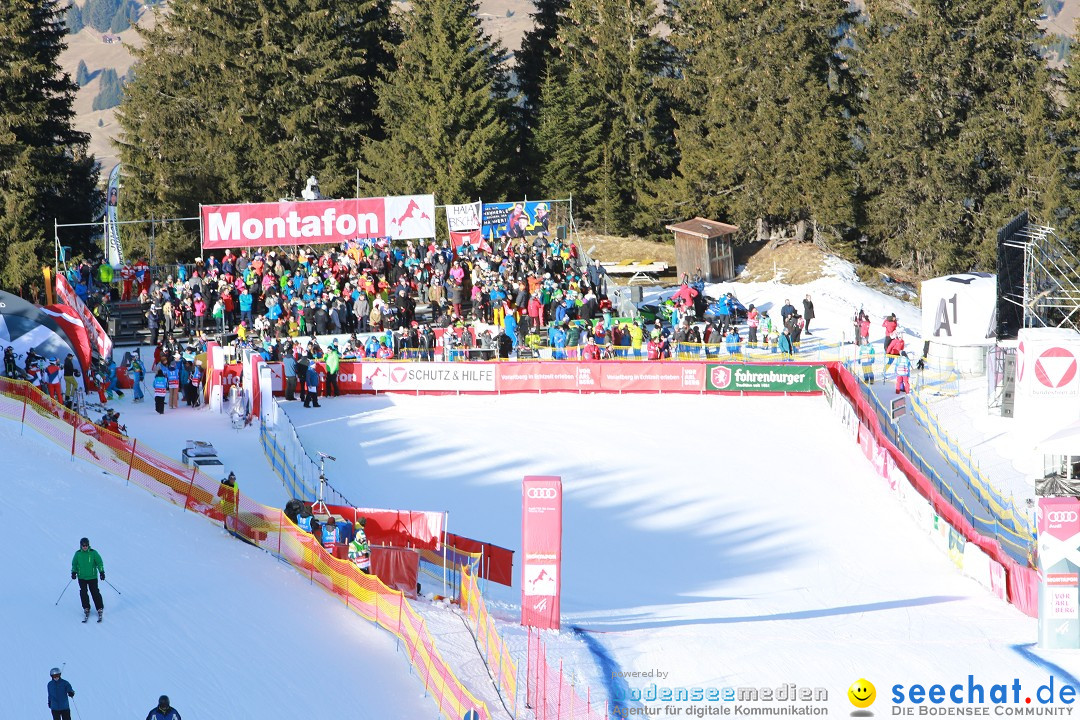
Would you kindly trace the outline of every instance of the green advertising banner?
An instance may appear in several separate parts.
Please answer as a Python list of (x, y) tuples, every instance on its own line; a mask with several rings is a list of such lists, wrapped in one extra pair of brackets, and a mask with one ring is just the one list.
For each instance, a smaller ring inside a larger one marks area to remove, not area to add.
[(819, 365), (768, 364), (736, 364), (711, 364), (707, 366), (706, 383), (706, 391), (743, 392), (796, 393), (818, 393), (823, 391), (830, 379), (826, 367)]

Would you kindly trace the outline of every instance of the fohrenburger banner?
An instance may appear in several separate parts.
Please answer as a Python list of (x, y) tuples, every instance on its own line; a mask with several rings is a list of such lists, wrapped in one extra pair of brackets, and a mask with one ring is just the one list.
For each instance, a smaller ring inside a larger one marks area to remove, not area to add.
[(434, 195), (412, 195), (372, 198), (221, 205), (201, 206), (202, 245), (205, 250), (244, 247), (336, 244), (350, 240), (389, 237), (396, 239), (419, 239), (435, 237)]

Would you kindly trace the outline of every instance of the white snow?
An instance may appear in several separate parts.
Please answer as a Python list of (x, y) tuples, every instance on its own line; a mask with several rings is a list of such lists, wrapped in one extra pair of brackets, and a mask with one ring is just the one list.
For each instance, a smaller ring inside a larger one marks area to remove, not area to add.
[[(545, 634), (552, 662), (598, 697), (656, 684), (667, 687), (824, 687), (831, 713), (848, 714), (847, 687), (864, 676), (877, 686), (876, 714), (887, 715), (891, 685), (966, 683), (969, 674), (986, 687), (1018, 678), (1027, 693), (1064, 672), (1080, 677), (1080, 654), (1034, 650), (1037, 624), (959, 572), (903, 510), (820, 398), (554, 394), (471, 397), (366, 396), (323, 400), (320, 410), (285, 404), (306, 446), (338, 457), (326, 470), (332, 483), (358, 506), (449, 511), (449, 531), (514, 548), (520, 547), (520, 480), (528, 474), (560, 475), (565, 487), (563, 632)], [(346, 717), (437, 717), (437, 710), (388, 634), (374, 628), (281, 562), (224, 534), (219, 527), (100, 472), (69, 461), (62, 451), (4, 421), (0, 437), (8, 458), (0, 534), (9, 554), (0, 606), (8, 622), (0, 668), (4, 717), (43, 716), (48, 667), (65, 663), (82, 719), (142, 716), (163, 692), (187, 718), (289, 718), (321, 712)], [(157, 417), (150, 402), (133, 406), (129, 395), (117, 404), (133, 436), (177, 458), (185, 439), (211, 440), (245, 493), (266, 504), (283, 505), (286, 494), (262, 456), (255, 428), (233, 431), (226, 416), (182, 408)], [(840, 342), (860, 304), (869, 312), (878, 338), (882, 316), (895, 311), (905, 332), (918, 334), (919, 309), (857, 285), (849, 268), (838, 264), (834, 274), (799, 288), (773, 283), (723, 285), (744, 302), (776, 308), (810, 293), (816, 306), (815, 341)], [(105, 586), (106, 622), (82, 626), (74, 585), (56, 606), (52, 605), (67, 579), (71, 554), (82, 534), (91, 537), (122, 597)], [(491, 684), (454, 609), (425, 606), (440, 649), (474, 692), (491, 699)], [(518, 590), (487, 583), (483, 589), (512, 649), (524, 655), (524, 633), (516, 624)], [(669, 673), (612, 681), (611, 671)]]

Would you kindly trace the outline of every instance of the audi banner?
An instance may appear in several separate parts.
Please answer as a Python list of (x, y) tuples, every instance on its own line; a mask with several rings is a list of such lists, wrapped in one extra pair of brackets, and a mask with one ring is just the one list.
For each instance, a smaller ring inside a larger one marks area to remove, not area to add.
[(206, 250), (247, 247), (337, 244), (351, 240), (387, 237), (395, 239), (419, 239), (435, 237), (435, 205), (433, 194), (372, 198), (217, 205), (209, 205), (200, 207), (202, 246)]
[(1080, 648), (1080, 584), (1077, 577), (1080, 572), (1080, 499), (1073, 497), (1038, 497), (1037, 517), (1039, 552), (1038, 559), (1040, 580), (1039, 593), (1039, 648)]
[(522, 528), (522, 625), (543, 629), (560, 629), (562, 510), (562, 489), (561, 478), (553, 476), (528, 476), (523, 479)]

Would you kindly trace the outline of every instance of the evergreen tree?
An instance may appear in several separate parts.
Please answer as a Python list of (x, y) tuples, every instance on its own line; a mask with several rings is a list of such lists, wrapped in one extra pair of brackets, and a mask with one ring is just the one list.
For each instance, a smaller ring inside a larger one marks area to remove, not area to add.
[(514, 109), (514, 131), (520, 160), (516, 179), (520, 184), (524, 194), (534, 193), (540, 182), (539, 172), (545, 162), (552, 162), (553, 158), (541, 158), (536, 154), (535, 136), (540, 120), (540, 110), (543, 85), (548, 75), (548, 66), (555, 53), (554, 45), (560, 17), (569, 7), (569, 0), (533, 0), (536, 11), (531, 14), (533, 26), (523, 37), (520, 50), (515, 55), (515, 73), (519, 96)]
[(122, 0), (88, 0), (83, 15), (83, 20), (93, 28), (103, 33), (109, 32), (114, 16), (122, 4)]
[(947, 3), (936, 0), (868, 0), (869, 21), (858, 35), (867, 96), (860, 139), (866, 150), (860, 174), (866, 197), (866, 231), (872, 246), (893, 263), (925, 274), (994, 267), (996, 229), (1023, 208), (1060, 203), (1059, 138), (1053, 92), (1056, 83), (1041, 55), (1044, 36), (1036, 21), (1040, 12), (1040, 0), (965, 0)]
[(76, 2), (72, 1), (65, 11), (65, 23), (68, 33), (72, 35), (76, 34), (82, 30), (85, 25), (81, 9)]
[[(376, 116), (375, 79), (391, 65), (388, 48), (399, 35), (391, 19), (390, 0), (225, 0), (210, 7), (196, 0), (174, 0), (152, 30), (138, 30), (144, 40), (118, 118), (124, 133), (119, 152), (125, 171), (125, 207), (135, 217), (176, 217), (196, 214), (199, 203), (269, 201), (299, 194), (308, 175), (316, 175), (327, 196), (351, 195), (362, 140), (382, 136), (382, 125)], [(197, 245), (197, 235), (174, 224), (157, 240), (156, 255), (167, 258), (188, 258)], [(136, 250), (145, 250), (146, 238), (128, 237)]]
[[(98, 172), (94, 159), (87, 154), (88, 135), (74, 131), (72, 103), (77, 85), (59, 69), (58, 57), (64, 47), (65, 13), (56, 0), (9, 0), (0, 5), (0, 187), (0, 284), (16, 290), (41, 279), (41, 267), (53, 263), (51, 229), (54, 223), (91, 222), (100, 210), (101, 194), (96, 187)], [(86, 251), (89, 239), (87, 232), (71, 232), (63, 238), (78, 253)]]
[(90, 75), (85, 60), (80, 59), (77, 69), (75, 81), (80, 88), (86, 85), (90, 80)]
[(844, 31), (852, 17), (846, 0), (681, 0), (670, 9), (671, 41), (680, 59), (681, 73), (670, 85), (678, 103), (676, 139), (681, 161), (676, 176), (658, 189), (658, 213), (671, 219), (697, 215), (724, 219), (739, 225), (745, 236), (759, 231), (762, 236), (809, 237), (840, 251), (855, 225), (855, 194), (851, 137), (852, 90), (842, 53)]
[(109, 109), (118, 106), (123, 98), (123, 85), (114, 68), (107, 68), (102, 71), (100, 78), (99, 92), (95, 97), (92, 104), (92, 109), (96, 111)]
[(386, 125), (386, 138), (365, 147), (363, 172), (372, 193), (402, 194), (433, 191), (442, 203), (465, 202), (476, 197), (497, 198), (506, 191), (509, 141), (507, 79), (502, 64), (502, 50), (482, 29), (475, 0), (415, 0), (403, 21), (405, 39), (395, 50), (397, 71), (379, 85), (379, 115)]
[(132, 4), (127, 2), (121, 2), (116, 9), (110, 23), (109, 29), (111, 33), (118, 34), (130, 28), (132, 23), (131, 22)]
[[(671, 138), (672, 123), (669, 100), (659, 80), (669, 69), (669, 47), (659, 37), (657, 8), (653, 0), (571, 0), (557, 32), (558, 55), (549, 60), (535, 144), (542, 162), (576, 163), (579, 177), (568, 186), (554, 184), (566, 177), (563, 170), (544, 170), (544, 192), (561, 196), (576, 187), (581, 189), (575, 196), (585, 208), (581, 214), (601, 222), (602, 229), (609, 232), (656, 230), (653, 220), (642, 212), (642, 202), (652, 182), (669, 174), (675, 161)], [(560, 125), (559, 118), (573, 118), (595, 142), (583, 143), (580, 136), (572, 137)]]

